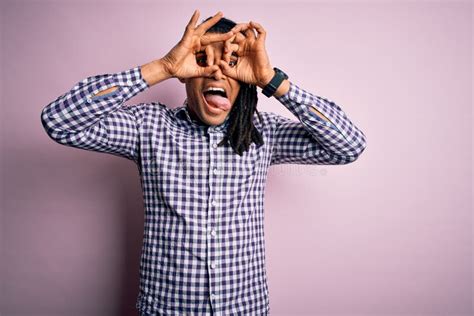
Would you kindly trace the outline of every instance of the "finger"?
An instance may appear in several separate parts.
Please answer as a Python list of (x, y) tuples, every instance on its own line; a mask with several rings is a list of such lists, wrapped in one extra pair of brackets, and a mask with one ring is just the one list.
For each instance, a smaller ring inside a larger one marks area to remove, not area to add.
[(230, 67), (224, 60), (220, 60), (219, 63), (219, 65), (221, 69), (223, 74), (232, 78), (236, 79), (236, 71), (235, 69)]
[(246, 39), (249, 40), (255, 40), (256, 38), (255, 34), (251, 26), (249, 28), (244, 31)]
[(223, 51), (224, 56), (224, 60), (227, 62), (231, 61), (230, 60), (231, 50), (231, 43), (235, 37), (235, 35), (224, 42), (224, 53)]
[(217, 42), (224, 41), (230, 38), (234, 35), (232, 31), (230, 31), (226, 33), (211, 33), (201, 36), (201, 45), (207, 45), (211, 43)]
[(243, 31), (248, 28), (249, 28), (250, 24), (248, 23), (240, 23), (236, 25), (232, 28), (233, 33), (234, 32), (235, 33)]
[(224, 54), (224, 60), (228, 63), (229, 63), (233, 52), (236, 52), (237, 55), (239, 55), (239, 50), (240, 46), (237, 44), (233, 44), (231, 43), (227, 49)]
[(264, 41), (266, 37), (266, 32), (264, 28), (258, 23), (252, 21), (251, 24), (254, 27), (258, 34), (258, 40), (262, 40)]
[(246, 38), (241, 32), (237, 33), (231, 38), (227, 41), (225, 43), (224, 53), (224, 57), (228, 57), (229, 58), (225, 59), (228, 63), (230, 61), (230, 57), (232, 53), (232, 52), (236, 52), (237, 56), (241, 56), (241, 51), (243, 50), (245, 45), (244, 44)]
[(238, 52), (240, 47), (238, 44), (230, 44), (230, 52), (232, 55), (232, 52)]
[(208, 29), (220, 20), (223, 15), (224, 14), (220, 11), (218, 11), (212, 18), (202, 23), (197, 27), (196, 32), (200, 35), (204, 34)]
[(238, 32), (238, 34), (237, 32), (233, 38), (233, 41), (232, 42), (240, 45), (241, 44), (246, 40), (246, 39), (245, 35), (240, 32)]
[(253, 38), (252, 36), (253, 39), (257, 39), (257, 35), (258, 33), (255, 26), (253, 21), (251, 21), (249, 22), (250, 26), (249, 29), (251, 30), (252, 34)]
[(198, 19), (199, 15), (199, 11), (197, 10), (195, 10), (190, 20), (186, 26), (183, 36), (183, 39), (191, 37), (195, 27), (194, 27)]
[(193, 14), (191, 18), (186, 27), (187, 30), (194, 30), (197, 20), (198, 22), (199, 14), (199, 10), (196, 9)]
[(197, 76), (200, 77), (208, 77), (212, 75), (215, 71), (219, 70), (219, 66), (217, 65), (213, 65), (211, 66), (203, 67), (199, 67)]
[(237, 44), (231, 43), (230, 46), (230, 52), (237, 52), (239, 50), (240, 46)]
[(205, 50), (207, 58), (207, 65), (210, 66), (214, 65), (214, 55), (213, 50), (211, 46), (206, 46)]

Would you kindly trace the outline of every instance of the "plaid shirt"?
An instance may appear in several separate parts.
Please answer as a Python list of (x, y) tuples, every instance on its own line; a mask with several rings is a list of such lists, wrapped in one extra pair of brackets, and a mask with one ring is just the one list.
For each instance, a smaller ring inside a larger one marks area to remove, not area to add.
[[(46, 106), (41, 112), (41, 122), (50, 138), (63, 145), (116, 155), (134, 161), (138, 168), (143, 192), (145, 222), (140, 267), (140, 284), (136, 307), (142, 314), (177, 315), (267, 315), (269, 311), (269, 293), (266, 276), (264, 232), (264, 192), (268, 168), (272, 165), (288, 163), (299, 164), (345, 164), (355, 161), (366, 147), (365, 135), (349, 119), (340, 107), (333, 102), (305, 91), (290, 81), (289, 93), (275, 98), (297, 117), (297, 121), (269, 112), (261, 112), (262, 122), (254, 115), (254, 124), (261, 133), (265, 143), (260, 148), (253, 143), (241, 157), (228, 146), (218, 146), (228, 124), (228, 117), (222, 125), (212, 126), (201, 125), (190, 117), (186, 104), (172, 109), (159, 102), (124, 105), (126, 101), (149, 87), (141, 74), (140, 65), (122, 72), (92, 76), (80, 81), (70, 90)], [(116, 85), (116, 90), (100, 96), (94, 94)], [(311, 111), (312, 106), (331, 121), (327, 122)]]

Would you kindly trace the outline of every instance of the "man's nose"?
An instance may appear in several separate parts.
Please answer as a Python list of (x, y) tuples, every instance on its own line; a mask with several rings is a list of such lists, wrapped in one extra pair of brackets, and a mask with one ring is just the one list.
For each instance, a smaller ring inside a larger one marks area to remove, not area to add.
[[(208, 66), (213, 65), (218, 65), (220, 60), (224, 57), (222, 54), (222, 47), (221, 47), (217, 49), (212, 49), (209, 45), (205, 50), (208, 57)], [(218, 69), (212, 73), (209, 77), (211, 77), (215, 79), (216, 80), (225, 80), (226, 76), (222, 73), (222, 71), (220, 67), (218, 67)]]
[(219, 66), (218, 69), (212, 73), (209, 77), (214, 78), (216, 80), (225, 80), (226, 78), (226, 77), (222, 72)]
[[(223, 73), (220, 67), (217, 67), (217, 70), (213, 72), (210, 76), (216, 80), (225, 80), (226, 78), (226, 77)], [(219, 65), (220, 56), (215, 56), (214, 60), (213, 61), (213, 65)]]

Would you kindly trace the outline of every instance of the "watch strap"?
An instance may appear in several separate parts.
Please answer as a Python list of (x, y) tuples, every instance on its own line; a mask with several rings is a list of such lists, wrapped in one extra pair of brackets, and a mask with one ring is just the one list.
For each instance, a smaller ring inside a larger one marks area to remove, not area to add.
[(266, 96), (269, 97), (273, 96), (278, 88), (285, 79), (288, 79), (288, 75), (278, 68), (274, 67), (275, 74), (269, 83), (262, 89), (262, 93)]

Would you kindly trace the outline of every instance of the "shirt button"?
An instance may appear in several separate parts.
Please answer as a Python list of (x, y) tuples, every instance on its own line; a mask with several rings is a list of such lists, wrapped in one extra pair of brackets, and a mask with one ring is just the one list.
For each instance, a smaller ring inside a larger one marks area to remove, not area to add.
[(218, 147), (218, 144), (217, 143), (213, 143), (212, 147), (214, 148), (214, 149)]
[(86, 100), (87, 103), (92, 103), (92, 99), (89, 97), (87, 97)]
[(214, 199), (212, 202), (213, 207), (214, 206), (217, 206), (218, 204), (216, 200)]
[(215, 300), (216, 298), (216, 296), (213, 292), (211, 295), (211, 300)]
[(214, 168), (213, 172), (214, 172), (215, 175), (219, 174), (219, 172), (218, 168)]
[(212, 269), (215, 269), (216, 267), (216, 263), (212, 263), (211, 266)]
[(215, 237), (216, 236), (216, 232), (213, 228), (211, 231), (211, 235)]

